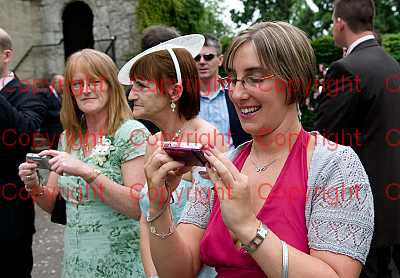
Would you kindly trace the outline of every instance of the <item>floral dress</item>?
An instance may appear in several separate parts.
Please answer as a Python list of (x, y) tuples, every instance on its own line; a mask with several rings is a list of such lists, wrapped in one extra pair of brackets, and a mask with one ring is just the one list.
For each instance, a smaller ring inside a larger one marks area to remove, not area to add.
[[(103, 190), (96, 192), (80, 177), (72, 176), (60, 176), (58, 182), (61, 193), (66, 201), (67, 222), (64, 237), (64, 252), (62, 277), (82, 278), (91, 277), (119, 277), (123, 278), (144, 276), (139, 248), (139, 222), (129, 218), (101, 202), (107, 192)], [(102, 174), (119, 184), (123, 185), (121, 166), (125, 162), (145, 154), (146, 139), (149, 134), (146, 128), (138, 122), (133, 120), (128, 120), (118, 129), (113, 137), (103, 136), (98, 138), (98, 142), (90, 155), (84, 158), (82, 148), (72, 148), (71, 155), (100, 170)], [(65, 150), (65, 135), (60, 142), (59, 150)]]

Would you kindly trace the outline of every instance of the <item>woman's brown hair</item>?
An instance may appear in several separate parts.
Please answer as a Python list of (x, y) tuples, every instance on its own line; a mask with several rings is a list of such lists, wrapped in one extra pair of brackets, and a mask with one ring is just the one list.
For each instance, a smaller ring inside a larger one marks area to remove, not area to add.
[(263, 67), (279, 79), (286, 83), (286, 102), (289, 104), (302, 101), (305, 95), (309, 94), (309, 91), (312, 87), (316, 70), (316, 62), (314, 52), (309, 40), (304, 32), (298, 28), (286, 22), (260, 22), (239, 33), (235, 38), (225, 54), (226, 59), (224, 65), (228, 73), (233, 71), (233, 61), (238, 49), (246, 43), (251, 43), (256, 51), (259, 60)]
[[(165, 93), (165, 91), (169, 86), (178, 82), (177, 79), (174, 64), (168, 50), (161, 50), (147, 55), (138, 60), (132, 67), (130, 71), (130, 80), (149, 80), (155, 82), (160, 93)], [(189, 52), (184, 49), (177, 48), (173, 50), (179, 63), (181, 74), (183, 91), (182, 95), (176, 103), (178, 115), (188, 120), (197, 116), (200, 110), (200, 92), (198, 71), (194, 60)]]

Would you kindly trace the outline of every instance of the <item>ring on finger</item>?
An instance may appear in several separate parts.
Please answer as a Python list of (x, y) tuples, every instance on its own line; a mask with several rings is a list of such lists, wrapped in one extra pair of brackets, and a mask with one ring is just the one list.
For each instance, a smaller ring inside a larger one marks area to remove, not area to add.
[(159, 167), (159, 169), (162, 165), (163, 167), (164, 162), (161, 160), (158, 161)]

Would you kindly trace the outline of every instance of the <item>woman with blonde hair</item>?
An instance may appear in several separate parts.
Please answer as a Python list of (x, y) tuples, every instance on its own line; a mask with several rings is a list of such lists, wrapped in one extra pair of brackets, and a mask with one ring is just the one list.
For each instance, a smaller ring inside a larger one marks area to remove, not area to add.
[[(315, 61), (313, 50), (304, 32), (286, 22), (265, 22), (256, 24), (241, 32), (233, 41), (226, 54), (225, 66), (229, 75), (230, 95), (245, 131), (252, 135), (253, 140), (242, 145), (227, 156), (212, 147), (204, 151), (208, 161), (207, 170), (216, 191), (213, 199), (199, 198), (199, 192), (194, 191), (176, 228), (171, 220), (168, 201), (160, 211), (158, 198), (150, 199), (149, 213), (153, 220), (153, 232), (150, 236), (150, 250), (155, 265), (161, 277), (195, 277), (203, 263), (215, 267), (219, 277), (358, 277), (368, 253), (373, 232), (374, 215), (371, 191), (367, 175), (358, 157), (351, 148), (339, 145), (334, 150), (327, 145), (327, 140), (317, 133), (309, 133), (302, 128), (298, 114), (298, 104), (309, 91), (309, 84), (313, 84)], [(183, 168), (182, 164), (165, 155), (160, 148), (156, 148), (144, 165), (148, 187), (173, 189), (174, 184), (166, 183), (176, 171)]]
[(144, 183), (143, 165), (144, 167), (145, 140), (148, 133), (144, 126), (131, 118), (131, 112), (122, 88), (117, 80), (117, 70), (112, 60), (106, 54), (90, 49), (85, 49), (70, 55), (65, 70), (65, 90), (61, 114), (62, 123), (65, 130), (61, 136), (58, 150), (45, 150), (38, 154), (43, 157), (50, 157), (49, 164), (50, 172), (46, 187), (41, 184), (36, 172), (37, 164), (29, 160), (19, 166), (19, 175), (41, 208), (48, 212), (52, 211), (58, 192), (66, 199), (67, 221), (64, 237), (63, 277), (138, 277), (143, 275), (139, 251), (139, 223), (140, 211), (138, 202), (140, 189)]

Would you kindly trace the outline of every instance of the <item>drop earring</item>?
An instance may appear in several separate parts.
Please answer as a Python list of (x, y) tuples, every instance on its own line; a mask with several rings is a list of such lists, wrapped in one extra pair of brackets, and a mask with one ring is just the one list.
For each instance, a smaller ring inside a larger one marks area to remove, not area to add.
[(298, 115), (299, 122), (300, 120), (301, 122), (302, 114), (299, 103), (298, 102), (296, 106)]
[(172, 101), (170, 105), (172, 112), (175, 112), (176, 105), (175, 102)]

